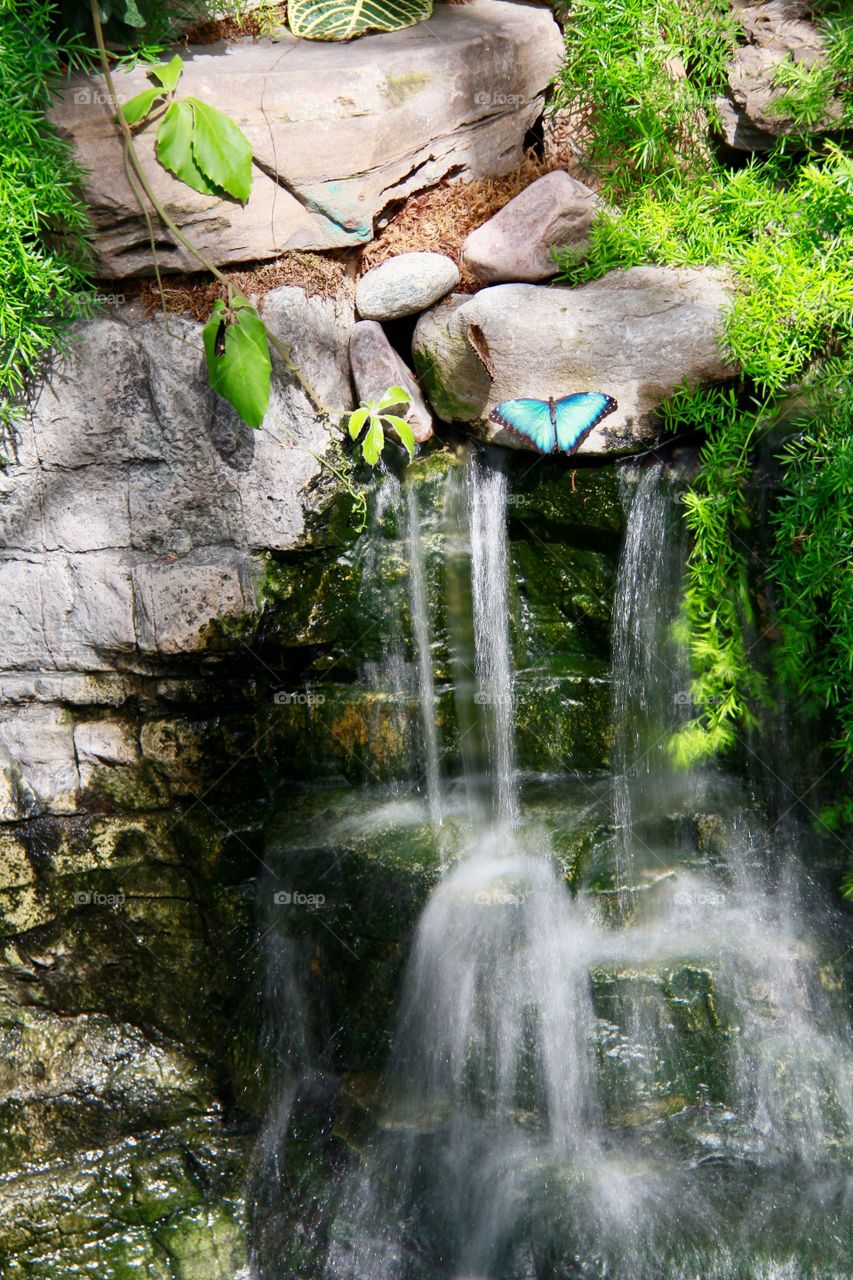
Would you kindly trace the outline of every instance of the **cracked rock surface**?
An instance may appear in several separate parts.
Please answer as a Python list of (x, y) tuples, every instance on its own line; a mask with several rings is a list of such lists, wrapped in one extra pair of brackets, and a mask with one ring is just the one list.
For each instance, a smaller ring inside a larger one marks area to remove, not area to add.
[[(377, 218), (393, 204), (450, 176), (476, 177), (508, 173), (520, 163), (525, 132), (541, 112), (545, 89), (559, 64), (563, 42), (549, 9), (497, 0), (472, 0), (463, 6), (440, 4), (430, 20), (398, 32), (367, 36), (346, 45), (300, 40), (284, 32), (282, 40), (204, 46), (189, 50), (178, 95), (208, 100), (234, 119), (252, 143), (255, 159), (253, 191), (246, 205), (199, 194), (172, 177), (154, 158), (154, 127), (137, 133), (137, 146), (154, 190), (182, 229), (215, 264), (263, 260), (293, 249), (333, 249), (370, 242)], [(84, 195), (92, 210), (102, 274), (119, 278), (149, 271), (151, 250), (145, 225), (129, 187), (105, 89), (99, 77), (74, 79), (53, 113), (58, 129), (73, 140), (88, 178)], [(164, 232), (158, 231), (158, 256), (164, 270), (196, 270), (198, 264)], [(125, 101), (149, 85), (143, 67), (115, 73), (118, 95)]]

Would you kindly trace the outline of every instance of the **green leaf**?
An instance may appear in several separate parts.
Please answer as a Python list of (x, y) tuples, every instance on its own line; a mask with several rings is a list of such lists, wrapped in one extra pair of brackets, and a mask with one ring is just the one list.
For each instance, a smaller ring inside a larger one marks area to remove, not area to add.
[(247, 138), (233, 121), (215, 108), (194, 98), (187, 98), (184, 102), (191, 107), (194, 117), (194, 126), (192, 132), (192, 153), (194, 162), (210, 182), (242, 202), (248, 200), (252, 184), (252, 148)]
[(136, 124), (147, 116), (155, 102), (164, 96), (162, 88), (153, 87), (146, 89), (120, 106), (120, 110), (127, 123), (132, 126)]
[(394, 405), (411, 403), (411, 395), (406, 389), (400, 386), (392, 386), (384, 393), (378, 403), (378, 408), (381, 409)]
[(376, 415), (371, 414), (369, 424), (368, 431), (362, 444), (362, 451), (364, 459), (372, 466), (376, 465), (384, 447), (385, 441), (384, 433), (381, 421)]
[(174, 92), (182, 75), (184, 63), (180, 56), (176, 54), (167, 64), (159, 64), (151, 69), (149, 75), (155, 79), (170, 93)]
[(218, 299), (202, 334), (210, 382), (216, 392), (231, 403), (244, 422), (255, 428), (260, 426), (269, 403), (271, 363), (266, 329), (256, 310), (243, 299), (235, 300), (231, 320), (224, 304)]
[(122, 21), (131, 26), (138, 28), (146, 27), (146, 18), (141, 12), (135, 0), (124, 0), (123, 8)]
[(415, 446), (415, 439), (412, 427), (405, 419), (395, 415), (385, 414), (383, 418), (384, 423), (394, 429), (401, 443), (407, 450), (410, 460), (414, 458)]
[(350, 437), (354, 440), (358, 437), (370, 412), (369, 406), (362, 406), (354, 411), (350, 416), (348, 428)]
[(192, 107), (187, 100), (172, 103), (162, 120), (157, 131), (157, 156), (163, 166), (191, 188), (204, 194), (214, 195), (219, 194), (218, 190), (198, 167), (194, 159), (192, 143), (194, 121)]
[(410, 26), (431, 16), (433, 8), (433, 0), (288, 0), (288, 22), (294, 35), (303, 38), (317, 40), (348, 40), (367, 31), (393, 31)]

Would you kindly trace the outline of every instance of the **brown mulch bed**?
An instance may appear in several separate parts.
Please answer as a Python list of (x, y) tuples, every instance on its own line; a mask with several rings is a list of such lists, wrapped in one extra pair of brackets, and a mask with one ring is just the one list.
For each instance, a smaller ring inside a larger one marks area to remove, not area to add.
[[(270, 290), (287, 285), (298, 285), (310, 296), (334, 297), (344, 288), (352, 287), (344, 262), (338, 259), (317, 254), (292, 252), (272, 262), (244, 269), (228, 268), (222, 269), (234, 288), (250, 301), (259, 302)], [(214, 300), (226, 298), (226, 287), (218, 281), (200, 276), (163, 275), (163, 296), (162, 300), (155, 280), (147, 279), (140, 283), (138, 296), (150, 311), (161, 310), (164, 304), (167, 311), (191, 316), (200, 322), (208, 319)]]
[(590, 175), (580, 170), (573, 157), (557, 147), (546, 149), (543, 157), (528, 151), (518, 169), (506, 176), (476, 179), (468, 182), (446, 181), (427, 191), (409, 198), (372, 243), (362, 251), (360, 262), (361, 273), (400, 253), (415, 251), (430, 251), (442, 253), (454, 259), (461, 270), (459, 291), (470, 292), (481, 286), (465, 269), (461, 260), (462, 244), (469, 233), (484, 223), (535, 180), (557, 169), (565, 169), (591, 186)]

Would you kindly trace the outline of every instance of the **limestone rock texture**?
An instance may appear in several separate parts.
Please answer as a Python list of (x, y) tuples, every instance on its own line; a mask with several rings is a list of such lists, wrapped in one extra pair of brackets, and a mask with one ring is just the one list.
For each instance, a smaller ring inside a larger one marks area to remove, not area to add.
[[(520, 161), (525, 133), (541, 112), (545, 90), (559, 64), (562, 50), (560, 31), (548, 8), (497, 0), (472, 0), (463, 6), (440, 4), (431, 19), (395, 33), (369, 35), (345, 45), (299, 40), (284, 31), (278, 40), (194, 47), (186, 58), (179, 94), (208, 101), (233, 118), (252, 143), (255, 157), (253, 190), (246, 205), (196, 193), (166, 172), (154, 157), (154, 127), (138, 132), (137, 147), (155, 192), (181, 228), (214, 263), (256, 261), (299, 249), (335, 249), (369, 242), (384, 209), (451, 176), (477, 177), (511, 172)], [(59, 130), (72, 140), (88, 177), (85, 194), (92, 211), (102, 275), (119, 278), (149, 272), (151, 249), (145, 224), (128, 184), (105, 85), (98, 76), (73, 80), (52, 115)], [(157, 229), (157, 252), (163, 270), (197, 270), (197, 262), (164, 231)], [(118, 96), (124, 102), (148, 86), (143, 66), (115, 73)]]
[[(265, 795), (263, 721), (276, 679), (254, 643), (270, 556), (310, 554), (314, 521), (335, 495), (316, 458), (330, 447), (331, 434), (302, 391), (279, 370), (267, 419), (253, 432), (209, 389), (198, 322), (178, 316), (149, 316), (137, 303), (78, 324), (66, 356), (57, 360), (20, 427), (0, 493), (0, 1137), (0, 1272), (17, 1280), (69, 1280), (90, 1273), (109, 1280), (132, 1273), (160, 1280), (232, 1280), (247, 1273), (243, 1193), (249, 1140), (240, 1112), (252, 1114), (260, 980), (254, 911), (259, 816), (248, 800)], [(341, 410), (351, 405), (349, 341), (354, 318), (351, 297), (315, 298), (285, 287), (268, 294), (261, 307), (271, 329), (287, 341), (322, 402)]]
[[(596, 427), (579, 448), (582, 455), (607, 455), (651, 444), (660, 437), (655, 412), (681, 382), (712, 383), (733, 375), (722, 352), (722, 317), (729, 297), (727, 276), (710, 269), (675, 269), (652, 266), (612, 272), (595, 282), (571, 289), (522, 283), (495, 285), (472, 296), (456, 294), (419, 318), (414, 337), (415, 366), (433, 410), (443, 420), (469, 423), (476, 437), (515, 448), (526, 448), (524, 441), (488, 418), (490, 411), (502, 401), (523, 396), (544, 399), (588, 390), (605, 391), (617, 400), (619, 408)], [(494, 378), (482, 360), (483, 343), (487, 349)], [(474, 351), (472, 336), (481, 347), (480, 358)]]

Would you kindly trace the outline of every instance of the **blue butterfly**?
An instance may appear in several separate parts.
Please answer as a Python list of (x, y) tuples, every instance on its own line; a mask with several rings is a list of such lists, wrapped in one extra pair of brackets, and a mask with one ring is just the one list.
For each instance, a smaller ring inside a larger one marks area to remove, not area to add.
[(618, 406), (614, 398), (602, 392), (581, 392), (554, 399), (543, 400), (531, 398), (509, 400), (499, 403), (488, 417), (523, 438), (531, 447), (544, 454), (560, 451), (569, 454), (576, 452), (593, 428), (605, 417), (615, 411)]

